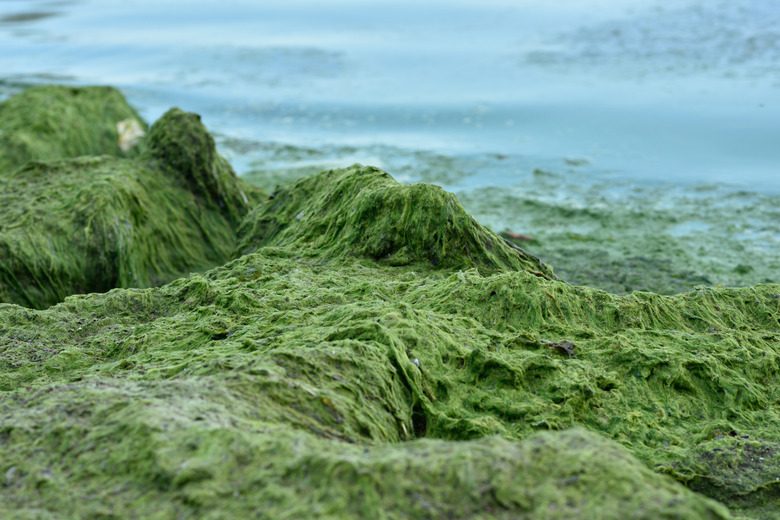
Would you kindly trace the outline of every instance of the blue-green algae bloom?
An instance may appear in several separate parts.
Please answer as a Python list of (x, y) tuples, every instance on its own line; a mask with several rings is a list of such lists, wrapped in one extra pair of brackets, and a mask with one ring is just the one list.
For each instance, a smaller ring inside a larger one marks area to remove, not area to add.
[[(474, 221), (452, 194), (428, 184), (402, 185), (379, 169), (358, 165), (321, 172), (281, 187), (242, 216), (231, 239), (232, 257), (221, 265), (157, 286), (72, 295), (46, 309), (0, 304), (0, 515), (4, 518), (266, 518), (709, 519), (771, 519), (780, 511), (780, 420), (777, 389), (780, 382), (780, 286), (770, 284), (738, 289), (699, 287), (692, 292), (670, 296), (639, 292), (621, 296), (564, 282), (549, 267)], [(181, 154), (141, 155), (182, 172), (199, 168)], [(197, 174), (186, 189), (207, 192), (214, 206), (225, 192)], [(156, 150), (151, 129), (145, 147)]]

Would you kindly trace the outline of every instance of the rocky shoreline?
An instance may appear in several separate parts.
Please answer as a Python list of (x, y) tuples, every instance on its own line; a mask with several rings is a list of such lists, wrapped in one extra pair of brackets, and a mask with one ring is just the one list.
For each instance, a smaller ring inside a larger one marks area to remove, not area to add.
[[(317, 173), (267, 194), (243, 183), (219, 156), (198, 117), (172, 108), (129, 153), (119, 149), (115, 123), (138, 114), (106, 108), (105, 89), (35, 89), (36, 100), (98, 99), (104, 108), (85, 125), (105, 128), (106, 140), (75, 151), (2, 153), (0, 227), (3, 261), (0, 316), (0, 512), (4, 518), (571, 518), (770, 519), (779, 511), (780, 431), (776, 389), (780, 373), (780, 285), (734, 289), (701, 287), (690, 293), (668, 296), (637, 292), (623, 296), (565, 283), (547, 266), (477, 223), (452, 195), (433, 185), (401, 185), (379, 169), (360, 165)], [(6, 123), (22, 103), (14, 97), (0, 105), (0, 137), (9, 144), (20, 129)]]

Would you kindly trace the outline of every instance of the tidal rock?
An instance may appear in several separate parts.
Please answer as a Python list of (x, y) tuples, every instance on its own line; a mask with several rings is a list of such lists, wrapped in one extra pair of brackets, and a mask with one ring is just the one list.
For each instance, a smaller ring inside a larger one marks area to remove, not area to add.
[(119, 91), (111, 87), (87, 87), (37, 86), (28, 89), (0, 103), (0, 174), (9, 173), (30, 161), (101, 155), (124, 156), (136, 154), (141, 150), (130, 148), (127, 154), (121, 150), (118, 125), (123, 122), (138, 126), (141, 131), (149, 130), (138, 113), (130, 106)]
[(554, 278), (552, 270), (538, 260), (479, 224), (465, 210), (454, 195), (437, 186), (421, 183), (403, 186), (381, 169), (357, 164), (347, 168), (321, 172), (279, 189), (268, 201), (254, 209), (244, 220), (238, 231), (237, 255), (245, 254), (266, 246), (280, 246), (294, 248), (299, 254), (327, 259), (358, 257), (373, 259), (387, 265), (415, 265), (462, 269), (477, 268), (485, 272), (501, 270), (526, 270), (548, 279)]
[[(216, 269), (157, 288), (113, 290), (107, 293), (71, 297), (43, 312), (10, 305), (0, 307), (0, 349), (3, 353), (0, 472), (15, 467), (13, 484), (0, 489), (0, 513), (44, 510), (72, 517), (107, 516), (321, 518), (606, 518), (729, 519), (727, 508), (683, 485), (709, 472), (701, 463), (703, 451), (769, 439), (778, 421), (775, 413), (762, 414), (762, 429), (751, 411), (774, 390), (754, 385), (741, 398), (735, 392), (761, 369), (700, 329), (718, 320), (714, 305), (745, 328), (720, 334), (757, 343), (751, 349), (774, 352), (761, 319), (741, 306), (745, 298), (769, 306), (768, 290), (694, 294), (682, 299), (620, 299), (597, 291), (580, 290), (521, 271), (481, 275), (475, 268), (467, 271), (394, 267), (350, 257), (326, 267), (316, 260), (303, 261), (295, 250), (268, 246)], [(565, 336), (577, 344), (576, 358), (550, 349), (543, 339)], [(751, 438), (718, 437), (727, 424)], [(708, 323), (690, 322), (692, 309)], [(703, 371), (722, 374), (719, 381)]]
[[(151, 128), (146, 151), (130, 159), (109, 155), (29, 161), (16, 169), (0, 173), (0, 301), (43, 309), (74, 293), (103, 292), (115, 287), (145, 287), (162, 284), (190, 273), (219, 265), (228, 259), (234, 247), (235, 229), (250, 207), (264, 196), (262, 190), (250, 187), (238, 179), (228, 163), (216, 153), (213, 140), (196, 115), (172, 108)], [(85, 98), (112, 106), (105, 98), (114, 98), (114, 90), (85, 89), (74, 97), (87, 106)], [(87, 146), (76, 149), (56, 148), (52, 145), (46, 152), (53, 155), (94, 149)], [(13, 97), (2, 107), (3, 118), (17, 105)], [(67, 96), (62, 102), (62, 111), (68, 115), (73, 109)], [(4, 131), (3, 136), (12, 141), (27, 139)], [(103, 145), (116, 148), (115, 135)], [(123, 115), (120, 109), (106, 109)]]
[[(446, 191), (422, 184), (405, 187), (380, 170), (362, 166), (324, 172), (282, 188), (250, 212), (241, 187), (195, 116), (173, 109), (152, 128), (137, 159), (101, 157), (26, 163), (0, 189), (10, 219), (2, 220), (3, 289), (28, 303), (55, 301), (81, 284), (79, 276), (111, 276), (85, 288), (108, 292), (72, 295), (44, 310), (0, 304), (0, 473), (0, 518), (178, 518), (437, 518), (770, 519), (780, 510), (776, 486), (780, 472), (780, 423), (776, 391), (780, 383), (780, 285), (761, 285), (743, 289), (703, 288), (673, 296), (637, 292), (623, 296), (561, 282), (547, 267), (480, 225)], [(152, 288), (112, 288), (124, 273), (165, 273), (155, 283), (210, 262), (223, 264)], [(15, 204), (11, 193), (24, 193), (29, 204)], [(56, 294), (61, 280), (76, 280)]]

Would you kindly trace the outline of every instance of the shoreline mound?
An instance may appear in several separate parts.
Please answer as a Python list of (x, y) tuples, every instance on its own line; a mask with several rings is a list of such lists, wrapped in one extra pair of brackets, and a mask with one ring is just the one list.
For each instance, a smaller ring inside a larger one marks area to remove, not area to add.
[[(29, 161), (15, 170), (0, 173), (0, 255), (4, 259), (0, 271), (0, 301), (42, 309), (60, 301), (70, 294), (108, 291), (116, 287), (145, 287), (158, 285), (226, 262), (234, 246), (235, 230), (248, 209), (264, 197), (264, 192), (239, 180), (228, 163), (216, 153), (214, 142), (197, 115), (172, 108), (153, 125), (144, 144), (144, 151), (131, 159), (104, 155)], [(90, 99), (111, 114), (123, 112), (125, 106), (114, 90), (87, 88), (74, 95), (78, 111)], [(82, 151), (91, 147), (58, 148), (53, 145), (46, 152), (56, 156), (61, 152)], [(74, 109), (69, 96), (60, 99), (63, 113), (70, 115)], [(13, 97), (1, 106), (4, 119), (18, 103)], [(33, 141), (27, 135), (11, 134), (4, 129), (3, 139)], [(99, 139), (92, 143), (92, 149), (111, 143), (116, 148), (116, 131), (109, 141)], [(34, 89), (33, 101), (49, 89)], [(48, 128), (50, 111), (40, 123)], [(93, 122), (105, 132), (103, 119)], [(46, 142), (50, 134), (45, 132), (38, 138)]]
[(477, 268), (485, 272), (505, 270), (526, 270), (548, 279), (555, 278), (551, 269), (539, 260), (479, 224), (462, 206), (454, 195), (437, 186), (422, 183), (403, 185), (378, 168), (357, 164), (347, 168), (323, 171), (282, 187), (270, 196), (268, 201), (252, 210), (239, 228), (235, 256), (240, 256), (268, 246), (287, 247), (305, 256), (335, 259), (347, 256), (368, 258), (390, 266), (419, 266), (423, 268), (462, 269)]
[[(350, 257), (332, 265), (302, 260), (295, 250), (268, 246), (213, 270), (152, 289), (116, 289), (104, 294), (76, 295), (42, 312), (11, 305), (0, 306), (0, 349), (4, 365), (0, 375), (0, 471), (6, 475), (0, 508), (26, 515), (43, 511), (74, 517), (149, 515), (230, 518), (362, 518), (379, 515), (389, 518), (567, 518), (724, 520), (733, 518), (724, 506), (683, 486), (683, 482), (709, 482), (708, 495), (726, 499), (724, 488), (748, 501), (771, 481), (777, 459), (752, 462), (739, 458), (759, 443), (771, 447), (776, 414), (755, 415), (774, 387), (752, 385), (739, 396), (743, 368), (776, 380), (775, 371), (736, 353), (735, 336), (753, 342), (768, 334), (769, 324), (745, 312), (743, 301), (773, 302), (765, 290), (693, 295), (673, 301), (643, 297), (624, 299), (515, 271), (482, 276), (477, 269), (421, 272)], [(717, 318), (700, 311), (717, 305), (745, 328), (719, 331), (725, 340), (708, 339), (686, 316), (691, 307), (706, 321)], [(729, 466), (717, 466), (718, 451), (729, 454)], [(679, 323), (681, 330), (664, 332), (662, 323)], [(571, 356), (560, 338), (573, 341)]]
[(516, 270), (481, 274), (477, 268), (420, 270), (351, 256), (325, 264), (316, 257), (304, 259), (296, 248), (269, 246), (206, 272), (150, 289), (116, 289), (103, 294), (75, 295), (44, 311), (0, 304), (0, 439), (0, 470), (7, 476), (0, 503), (13, 511), (56, 511), (78, 516), (146, 514), (245, 517), (364, 518), (367, 514), (417, 518), (601, 518), (772, 519), (780, 505), (774, 486), (780, 466), (780, 416), (774, 406), (780, 375), (780, 286), (700, 290), (670, 297), (641, 293), (621, 297)]
[[(44, 302), (62, 286), (108, 292), (72, 295), (44, 310), (0, 303), (0, 518), (131, 518), (369, 518), (605, 519), (770, 520), (780, 511), (780, 411), (780, 286), (767, 284), (738, 289), (706, 288), (672, 296), (638, 292), (623, 296), (561, 282), (546, 266), (475, 222), (452, 195), (431, 185), (401, 185), (379, 169), (359, 165), (323, 172), (282, 188), (250, 212), (262, 192), (246, 193), (196, 115), (172, 109), (152, 127), (137, 158), (89, 157), (29, 163), (0, 180), (2, 270), (3, 289)], [(146, 272), (155, 283), (201, 262), (221, 265), (150, 288), (108, 288), (123, 275), (134, 283)]]
[(9, 173), (30, 161), (61, 159), (83, 156), (110, 155), (118, 157), (136, 156), (142, 147), (134, 147), (124, 152), (120, 145), (121, 136), (117, 127), (123, 122), (134, 127), (139, 134), (148, 132), (148, 126), (117, 89), (107, 86), (73, 87), (48, 85), (30, 87), (0, 103), (0, 174)]

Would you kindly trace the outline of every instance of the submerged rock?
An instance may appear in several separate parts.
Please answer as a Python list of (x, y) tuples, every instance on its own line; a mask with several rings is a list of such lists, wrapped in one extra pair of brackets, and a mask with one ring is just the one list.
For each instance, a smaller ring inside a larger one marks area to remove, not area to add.
[[(115, 287), (145, 287), (162, 284), (189, 273), (218, 265), (227, 260), (234, 246), (235, 231), (241, 218), (262, 195), (261, 190), (250, 187), (238, 179), (227, 162), (216, 153), (213, 140), (196, 115), (172, 109), (151, 128), (145, 152), (132, 159), (107, 155), (28, 162), (17, 169), (0, 173), (0, 256), (3, 260), (0, 276), (0, 301), (43, 309), (74, 293), (103, 292)], [(114, 96), (115, 91), (86, 89), (74, 97), (80, 101), (87, 98), (96, 104)], [(4, 118), (17, 104), (13, 97), (3, 107)], [(53, 155), (74, 151), (52, 145), (48, 151)], [(3, 136), (12, 140), (29, 140), (4, 131)], [(69, 114), (73, 109), (65, 99), (63, 112)], [(116, 147), (115, 136), (104, 143)], [(34, 91), (38, 97), (48, 90)]]

